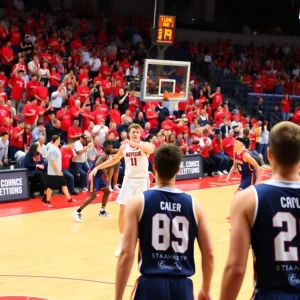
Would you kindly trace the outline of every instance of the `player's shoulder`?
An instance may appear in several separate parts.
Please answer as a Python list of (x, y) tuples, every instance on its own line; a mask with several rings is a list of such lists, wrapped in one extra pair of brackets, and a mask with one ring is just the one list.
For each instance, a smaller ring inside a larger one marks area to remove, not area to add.
[(242, 153), (241, 154), (241, 155), (243, 159), (246, 158), (246, 159), (250, 157), (251, 157), (251, 156), (248, 150), (246, 149), (244, 149)]
[(139, 219), (140, 219), (144, 209), (144, 194), (142, 193), (143, 194), (136, 195), (129, 198), (126, 207), (126, 211), (129, 211), (129, 214), (134, 215)]
[(250, 225), (252, 223), (255, 211), (257, 207), (257, 194), (255, 186), (251, 186), (245, 189), (246, 190), (238, 191), (234, 196), (234, 198), (232, 202), (232, 210), (234, 210), (236, 214), (240, 214), (244, 216), (248, 219)]
[(103, 157), (107, 158), (108, 156), (108, 154), (103, 151), (101, 151), (97, 153), (96, 156), (96, 157), (100, 158), (98, 157)]

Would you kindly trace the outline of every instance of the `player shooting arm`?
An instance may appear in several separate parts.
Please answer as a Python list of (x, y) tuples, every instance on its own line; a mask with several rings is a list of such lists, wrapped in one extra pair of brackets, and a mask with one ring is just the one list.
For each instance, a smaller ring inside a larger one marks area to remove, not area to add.
[(203, 280), (202, 287), (202, 293), (209, 294), (211, 285), (212, 275), (213, 275), (214, 261), (213, 249), (210, 232), (209, 231), (208, 221), (206, 215), (200, 202), (194, 199), (194, 207), (197, 220), (198, 224), (198, 228), (197, 239), (198, 243), (201, 253), (202, 261), (201, 259), (202, 269), (202, 276)]
[(142, 208), (142, 200), (141, 196), (137, 197), (137, 196), (130, 199), (126, 208), (125, 213), (125, 226), (123, 243), (122, 250), (119, 257), (116, 270), (115, 300), (122, 300), (124, 292), (132, 267), (134, 259), (135, 251), (136, 246), (138, 238), (138, 225), (141, 212)]
[(224, 270), (221, 288), (221, 293), (220, 300), (232, 300), (236, 299), (240, 290), (246, 269), (251, 238), (251, 229), (254, 213), (254, 204), (255, 202), (253, 189), (251, 188), (236, 194), (232, 203), (231, 212), (231, 228), (230, 247), (227, 262)]
[(130, 144), (132, 147), (136, 147), (143, 151), (144, 152), (148, 155), (152, 154), (154, 152), (154, 148), (152, 144), (148, 142), (146, 142), (136, 143), (131, 141)]
[(260, 175), (261, 169), (259, 165), (252, 156), (248, 153), (246, 153), (243, 157), (245, 161), (252, 165), (256, 170), (256, 184), (259, 184), (260, 182)]

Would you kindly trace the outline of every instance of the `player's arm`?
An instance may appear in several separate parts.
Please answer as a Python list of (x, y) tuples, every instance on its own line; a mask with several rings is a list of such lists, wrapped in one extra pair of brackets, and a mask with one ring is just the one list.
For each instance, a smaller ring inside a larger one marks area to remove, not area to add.
[(154, 151), (154, 147), (151, 143), (147, 142), (144, 142), (136, 143), (132, 141), (130, 141), (130, 145), (133, 147), (137, 147), (138, 148), (142, 151), (146, 153), (148, 155), (152, 154)]
[(125, 214), (125, 226), (123, 243), (121, 252), (119, 256), (116, 271), (115, 300), (122, 300), (125, 288), (131, 271), (134, 259), (135, 251), (136, 246), (138, 238), (138, 225), (141, 212), (142, 208), (142, 200), (141, 196), (137, 196), (130, 199), (126, 207)]
[[(106, 161), (106, 155), (102, 154), (104, 155), (100, 155), (97, 160), (95, 164), (95, 168), (96, 167), (100, 165)], [(108, 176), (107, 170), (106, 169), (102, 169), (102, 171), (105, 177), (107, 178)]]
[(256, 172), (256, 184), (259, 184), (260, 182), (261, 173), (261, 169), (259, 165), (256, 161), (249, 153), (245, 153), (243, 157), (244, 161), (248, 162), (250, 164), (255, 168)]
[[(201, 259), (202, 269), (202, 276), (203, 280), (202, 287), (199, 294), (199, 300), (205, 297), (205, 299), (210, 299), (209, 293), (210, 293), (211, 282), (213, 273), (214, 263), (214, 259), (212, 242), (211, 237), (209, 230), (208, 221), (206, 215), (202, 206), (200, 202), (194, 199), (194, 204), (195, 214), (197, 219), (198, 225), (197, 239), (198, 243), (201, 253), (202, 261)], [(200, 298), (201, 294), (202, 298)]]
[(233, 165), (230, 170), (228, 175), (227, 176), (226, 181), (229, 182), (233, 173), (236, 171), (238, 165), (234, 160)]
[(90, 178), (91, 179), (97, 172), (97, 171), (101, 169), (102, 170), (114, 165), (120, 161), (122, 159), (123, 155), (123, 151), (125, 146), (121, 146), (119, 149), (119, 150), (115, 155), (115, 156), (108, 160), (102, 163), (97, 166), (91, 171), (89, 176)]
[(253, 188), (249, 188), (236, 194), (232, 203), (231, 212), (231, 232), (229, 253), (226, 265), (224, 270), (222, 282), (220, 300), (235, 300), (237, 297), (241, 287), (246, 269), (251, 238), (251, 229), (254, 215), (255, 205), (255, 200)]

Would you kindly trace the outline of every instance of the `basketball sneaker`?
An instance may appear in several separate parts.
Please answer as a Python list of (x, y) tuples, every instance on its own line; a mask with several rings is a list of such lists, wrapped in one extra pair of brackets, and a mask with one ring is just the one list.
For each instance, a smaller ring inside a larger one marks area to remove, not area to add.
[(45, 207), (49, 208), (53, 208), (53, 206), (50, 202), (46, 202), (44, 203)]
[(99, 216), (106, 217), (111, 217), (112, 215), (107, 212), (107, 211), (103, 209), (104, 210), (100, 210), (99, 215)]
[(68, 200), (68, 204), (75, 203), (79, 202), (78, 201), (78, 200), (71, 198), (69, 199)]
[(76, 221), (82, 223), (83, 222), (81, 218), (81, 213), (80, 213), (76, 211), (72, 213), (72, 215)]
[(114, 187), (114, 191), (119, 192), (120, 190), (121, 189), (117, 186), (119, 185), (115, 185)]
[(110, 192), (114, 192), (114, 188), (113, 190), (111, 186), (109, 186), (109, 190)]

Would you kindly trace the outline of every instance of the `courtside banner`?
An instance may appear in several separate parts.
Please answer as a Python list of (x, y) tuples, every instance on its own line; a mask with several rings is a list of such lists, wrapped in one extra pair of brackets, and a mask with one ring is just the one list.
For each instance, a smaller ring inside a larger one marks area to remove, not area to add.
[(0, 170), (0, 203), (4, 202), (8, 202), (22, 200), (29, 200), (29, 191), (28, 178), (27, 169), (16, 169), (12, 170)]
[(180, 166), (180, 171), (176, 178), (176, 180), (196, 179), (197, 178), (203, 177), (203, 168), (202, 159), (201, 155), (186, 155), (184, 156)]

